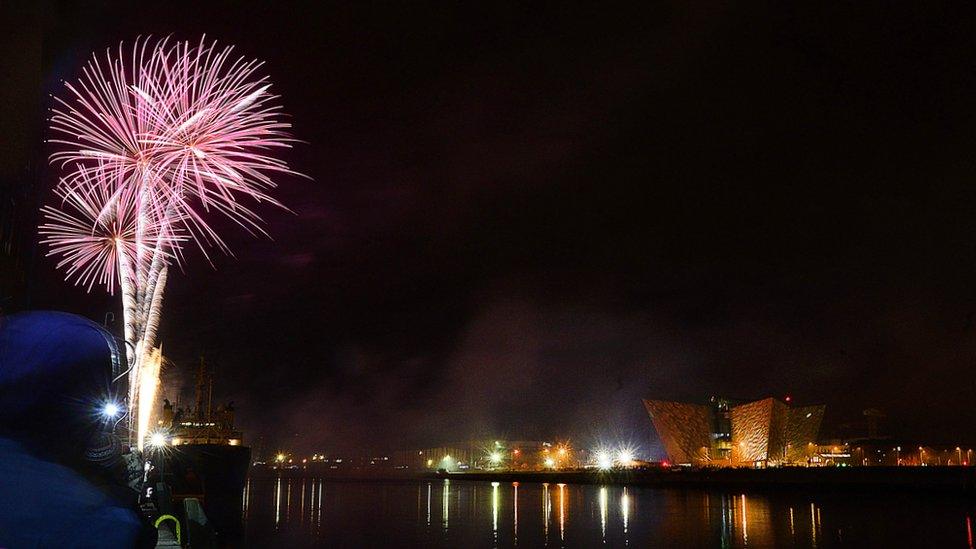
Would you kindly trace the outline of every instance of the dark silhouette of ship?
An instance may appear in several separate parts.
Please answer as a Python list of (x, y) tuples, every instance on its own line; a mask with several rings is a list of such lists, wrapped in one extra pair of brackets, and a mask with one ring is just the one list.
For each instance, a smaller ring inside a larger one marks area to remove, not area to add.
[(165, 460), (165, 480), (170, 486), (174, 503), (181, 506), (181, 499), (192, 497), (199, 499), (218, 533), (222, 536), (236, 537), (240, 533), (242, 498), (250, 461), (251, 451), (244, 443), (243, 433), (235, 428), (233, 402), (213, 407), (213, 376), (208, 374), (205, 362), (201, 359), (196, 378), (195, 408), (174, 408), (173, 404), (165, 399), (159, 425), (169, 434), (170, 443)]

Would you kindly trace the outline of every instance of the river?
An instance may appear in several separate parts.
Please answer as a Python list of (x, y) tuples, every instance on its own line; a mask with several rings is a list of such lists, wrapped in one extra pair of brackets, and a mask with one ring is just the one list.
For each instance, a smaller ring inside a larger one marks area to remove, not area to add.
[(361, 482), (339, 482), (312, 478), (274, 479), (250, 479), (243, 496), (244, 540), (249, 547), (496, 547), (878, 547), (973, 547), (973, 523), (976, 519), (976, 505), (957, 497), (901, 493), (867, 495), (842, 493), (756, 493), (616, 486), (483, 482), (452, 480)]

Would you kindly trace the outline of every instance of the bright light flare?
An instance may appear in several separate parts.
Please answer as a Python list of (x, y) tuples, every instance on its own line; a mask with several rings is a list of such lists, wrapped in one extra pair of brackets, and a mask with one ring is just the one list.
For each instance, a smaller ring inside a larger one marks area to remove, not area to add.
[(633, 451), (627, 448), (623, 448), (618, 451), (617, 457), (617, 461), (621, 467), (628, 467), (632, 466), (635, 458)]
[(611, 452), (602, 448), (595, 453), (596, 459), (596, 464), (599, 469), (604, 470), (610, 470), (613, 466), (613, 458)]
[(163, 433), (159, 432), (155, 432), (148, 436), (148, 442), (150, 446), (155, 449), (162, 448), (166, 446), (166, 437)]
[(102, 414), (109, 419), (113, 419), (117, 417), (121, 411), (120, 407), (114, 402), (109, 402), (103, 405)]

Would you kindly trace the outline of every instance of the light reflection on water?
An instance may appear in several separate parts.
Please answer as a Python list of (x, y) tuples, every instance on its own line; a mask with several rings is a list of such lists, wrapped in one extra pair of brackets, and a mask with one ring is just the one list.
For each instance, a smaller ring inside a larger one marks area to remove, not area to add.
[(608, 507), (608, 488), (602, 485), (599, 492), (600, 511), (601, 521), (601, 529), (602, 539), (605, 544), (606, 538), (606, 527)]
[(560, 540), (565, 541), (565, 521), (566, 517), (565, 500), (565, 489), (566, 485), (561, 483), (557, 485), (559, 489), (559, 512), (560, 534)]
[(629, 545), (628, 528), (630, 503), (627, 487), (624, 487), (622, 491), (620, 508), (623, 522), (623, 532), (625, 540), (625, 544)]
[(845, 495), (748, 494), (615, 486), (450, 481), (343, 482), (296, 478), (292, 479), (253, 479), (247, 482), (241, 501), (247, 545), (257, 547), (305, 547), (337, 544), (348, 545), (475, 547), (595, 546), (763, 547), (781, 545), (797, 547), (844, 546), (973, 546), (972, 517), (976, 515), (970, 502), (938, 496), (908, 495), (851, 496)]
[(519, 495), (518, 497), (519, 482), (512, 482), (513, 490), (513, 537), (514, 545), (518, 545), (518, 503)]
[(549, 529), (551, 510), (551, 500), (549, 496), (549, 483), (543, 483), (543, 503), (542, 501), (544, 520), (544, 530), (545, 540), (548, 545), (549, 539)]

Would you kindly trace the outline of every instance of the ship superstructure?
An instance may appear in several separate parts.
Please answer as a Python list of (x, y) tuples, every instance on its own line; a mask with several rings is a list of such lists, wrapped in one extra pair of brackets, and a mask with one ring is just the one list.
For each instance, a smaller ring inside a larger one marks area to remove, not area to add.
[(196, 377), (196, 395), (194, 408), (175, 408), (168, 400), (164, 401), (163, 411), (159, 422), (161, 427), (169, 432), (170, 444), (176, 446), (205, 444), (239, 446), (243, 444), (243, 433), (234, 427), (235, 410), (232, 402), (213, 407), (213, 375), (208, 373), (205, 362), (201, 358)]

